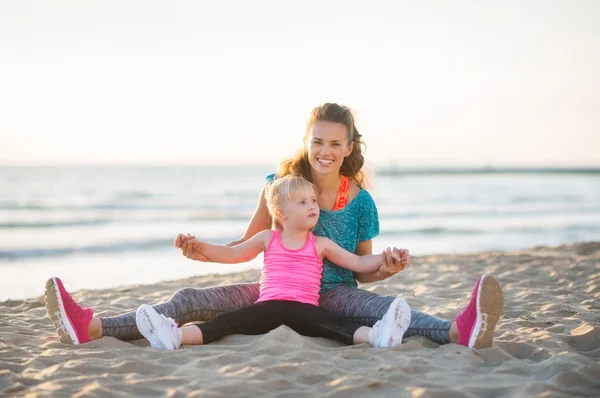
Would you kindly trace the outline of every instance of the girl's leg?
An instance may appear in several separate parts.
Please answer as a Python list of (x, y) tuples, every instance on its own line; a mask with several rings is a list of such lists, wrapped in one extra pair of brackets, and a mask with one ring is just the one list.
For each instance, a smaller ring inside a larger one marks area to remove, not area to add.
[[(168, 301), (152, 306), (157, 312), (175, 320), (180, 325), (191, 322), (204, 321), (209, 321), (219, 314), (251, 305), (258, 299), (259, 284), (236, 284), (206, 288), (183, 288), (176, 292)], [(113, 317), (101, 318), (102, 326), (102, 335), (115, 337), (124, 340), (138, 339), (142, 337), (136, 326), (136, 311)]]
[(146, 304), (141, 305), (136, 313), (136, 324), (142, 335), (150, 342), (152, 347), (170, 350), (176, 349), (183, 345), (198, 345), (211, 343), (231, 334), (245, 334), (252, 335), (265, 333), (283, 324), (287, 309), (284, 301), (271, 301), (258, 303), (233, 311), (222, 313), (209, 322), (179, 328), (174, 320), (158, 313), (154, 308)]
[[(388, 310), (391, 304), (398, 297), (392, 296), (381, 296), (371, 292), (343, 285), (341, 285), (327, 291), (321, 295), (320, 302), (320, 306), (328, 310), (348, 318), (357, 323), (367, 326), (371, 326), (381, 319)], [(453, 322), (448, 320), (444, 320), (424, 313), (412, 310), (410, 326), (404, 335), (405, 338), (415, 335), (420, 335), (440, 344), (445, 344), (450, 343), (449, 332), (450, 327)]]
[(145, 304), (138, 309), (136, 316), (137, 326), (144, 337), (150, 341), (152, 347), (171, 350), (179, 348), (182, 344), (191, 345), (209, 344), (231, 334), (243, 334), (250, 335), (263, 334), (281, 325), (286, 325), (304, 336), (332, 338), (345, 344), (362, 343), (368, 342), (377, 347), (394, 347), (400, 345), (404, 334), (410, 322), (410, 309), (404, 300), (396, 299), (382, 319), (371, 328), (357, 324), (317, 306), (291, 301), (277, 300), (257, 303), (234, 311), (223, 313), (210, 321), (192, 326), (180, 328), (174, 320), (158, 313), (153, 307)]
[[(79, 344), (105, 336), (110, 336), (125, 340), (142, 338), (136, 325), (136, 315), (135, 311), (112, 317), (100, 318), (93, 316), (92, 308), (84, 308), (74, 301), (63, 285), (59, 278), (52, 278), (47, 281), (45, 297), (47, 311), (55, 326), (62, 342), (72, 344)], [(258, 284), (238, 284), (201, 289), (187, 288), (179, 290), (167, 301), (154, 307), (158, 312), (175, 319), (179, 324), (196, 321), (206, 321), (214, 318), (217, 314), (250, 305), (258, 299)]]
[(318, 307), (306, 304), (297, 303), (288, 311), (286, 324), (299, 333), (306, 336), (331, 338), (346, 344), (369, 343), (376, 347), (395, 347), (401, 345), (403, 337), (410, 323), (410, 308), (404, 300), (396, 298), (391, 304), (381, 319), (371, 328), (354, 322), (350, 319)]
[(253, 335), (264, 334), (284, 324), (289, 311), (290, 301), (273, 300), (271, 301), (260, 302), (234, 311), (225, 312), (218, 315), (213, 320), (195, 325), (201, 332), (204, 344), (212, 343), (230, 335), (236, 334)]

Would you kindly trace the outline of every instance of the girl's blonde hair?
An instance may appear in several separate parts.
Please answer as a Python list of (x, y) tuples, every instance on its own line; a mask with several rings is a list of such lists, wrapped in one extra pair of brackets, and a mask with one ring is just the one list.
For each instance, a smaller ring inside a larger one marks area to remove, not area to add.
[(349, 156), (344, 159), (340, 170), (340, 174), (346, 176), (362, 189), (369, 185), (363, 168), (364, 162), (363, 152), (366, 148), (361, 135), (356, 127), (353, 113), (348, 107), (333, 103), (326, 103), (313, 109), (308, 119), (304, 139), (304, 144), (302, 148), (295, 157), (282, 161), (278, 168), (277, 176), (285, 176), (289, 174), (297, 174), (301, 175), (312, 183), (312, 169), (308, 157), (307, 141), (313, 124), (319, 121), (333, 122), (342, 124), (346, 127), (348, 134), (348, 145), (354, 143), (353, 150)]
[(290, 174), (273, 181), (267, 188), (266, 200), (268, 209), (276, 229), (282, 229), (282, 226), (277, 217), (277, 210), (281, 210), (287, 203), (308, 189), (315, 191), (314, 190), (314, 185), (302, 176), (294, 174)]

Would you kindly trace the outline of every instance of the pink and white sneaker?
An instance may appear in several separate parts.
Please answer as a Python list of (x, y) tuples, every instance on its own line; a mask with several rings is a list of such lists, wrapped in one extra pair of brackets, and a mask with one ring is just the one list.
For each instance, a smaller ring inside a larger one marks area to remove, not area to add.
[(459, 344), (472, 348), (487, 348), (492, 347), (494, 331), (498, 321), (503, 312), (504, 302), (502, 289), (497, 279), (492, 276), (484, 274), (480, 277), (475, 285), (470, 301), (466, 308), (456, 317), (456, 323), (459, 333)]
[(61, 343), (77, 345), (91, 341), (88, 331), (88, 327), (94, 313), (93, 309), (89, 308), (85, 308), (76, 303), (69, 293), (65, 289), (61, 280), (56, 277), (52, 277), (46, 282), (45, 293), (45, 304), (48, 314), (57, 330)]
[(158, 313), (151, 305), (143, 304), (138, 309), (136, 313), (136, 324), (140, 332), (150, 343), (153, 348), (158, 348), (168, 350), (173, 350), (177, 349), (182, 345), (181, 338), (181, 333), (176, 321), (163, 315)]

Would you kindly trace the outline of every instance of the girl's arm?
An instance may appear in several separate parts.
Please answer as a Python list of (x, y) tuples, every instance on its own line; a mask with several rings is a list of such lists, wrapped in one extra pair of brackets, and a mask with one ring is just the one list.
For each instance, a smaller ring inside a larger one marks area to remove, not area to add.
[[(387, 279), (388, 278), (403, 270), (410, 262), (410, 258), (408, 255), (397, 249), (392, 250), (388, 248), (382, 252), (382, 256), (384, 256), (384, 260), (382, 265), (376, 272), (355, 272), (354, 275), (358, 282), (363, 283), (370, 283)], [(359, 255), (367, 255), (372, 253), (372, 240), (362, 242), (360, 241), (356, 249), (355, 254)], [(404, 262), (395, 262), (392, 253), (395, 252)]]
[(380, 268), (383, 262), (382, 255), (367, 255), (359, 256), (347, 251), (328, 238), (318, 237), (317, 240), (317, 248), (321, 257), (326, 258), (335, 264), (355, 272), (375, 272)]
[[(374, 272), (355, 272), (354, 277), (361, 283), (368, 283), (378, 281), (384, 279), (380, 274), (379, 269)], [(372, 240), (366, 240), (368, 241), (359, 242), (355, 251), (355, 254), (359, 256), (368, 255), (372, 255)]]
[(240, 239), (229, 243), (226, 246), (232, 247), (242, 243), (254, 236), (261, 231), (271, 228), (271, 219), (267, 207), (265, 194), (269, 184), (266, 182), (261, 191), (258, 203), (256, 209), (244, 234)]
[(198, 241), (195, 239), (189, 241), (188, 245), (194, 253), (199, 254), (206, 257), (209, 262), (223, 263), (227, 264), (247, 262), (255, 258), (260, 253), (264, 251), (270, 239), (272, 232), (271, 230), (265, 230), (258, 233), (242, 243), (231, 247), (223, 245), (216, 245)]

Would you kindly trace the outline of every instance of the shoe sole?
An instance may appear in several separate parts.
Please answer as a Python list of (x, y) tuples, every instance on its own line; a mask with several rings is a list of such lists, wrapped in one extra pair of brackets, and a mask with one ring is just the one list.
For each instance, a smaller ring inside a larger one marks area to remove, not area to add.
[(396, 323), (397, 327), (392, 335), (392, 347), (398, 346), (402, 344), (403, 337), (407, 329), (409, 328), (411, 320), (411, 311), (409, 305), (404, 300), (400, 300), (399, 304), (396, 305), (396, 313), (400, 315), (396, 319)]
[[(158, 348), (172, 350), (175, 348), (167, 347), (163, 344), (161, 337), (161, 329), (157, 327), (153, 324), (151, 316), (149, 315), (149, 311), (155, 312), (155, 310), (150, 306), (146, 304), (142, 304), (136, 312), (136, 324), (140, 332), (150, 343), (153, 348)], [(169, 336), (166, 336), (167, 341)]]
[(56, 278), (52, 277), (46, 282), (44, 299), (47, 312), (58, 333), (60, 342), (67, 344), (78, 345), (80, 344), (79, 340), (66, 313)]
[(390, 306), (382, 319), (387, 318), (392, 318), (387, 324), (394, 327), (390, 327), (382, 332), (386, 334), (380, 339), (386, 343), (381, 347), (396, 347), (402, 344), (404, 334), (410, 325), (411, 317), (411, 313), (410, 308), (404, 299), (396, 299)]
[(497, 279), (492, 276), (487, 275), (483, 275), (478, 288), (476, 308), (477, 312), (477, 319), (470, 337), (468, 346), (471, 348), (488, 348), (492, 346), (495, 329), (499, 319), (503, 313), (504, 303), (503, 291)]

